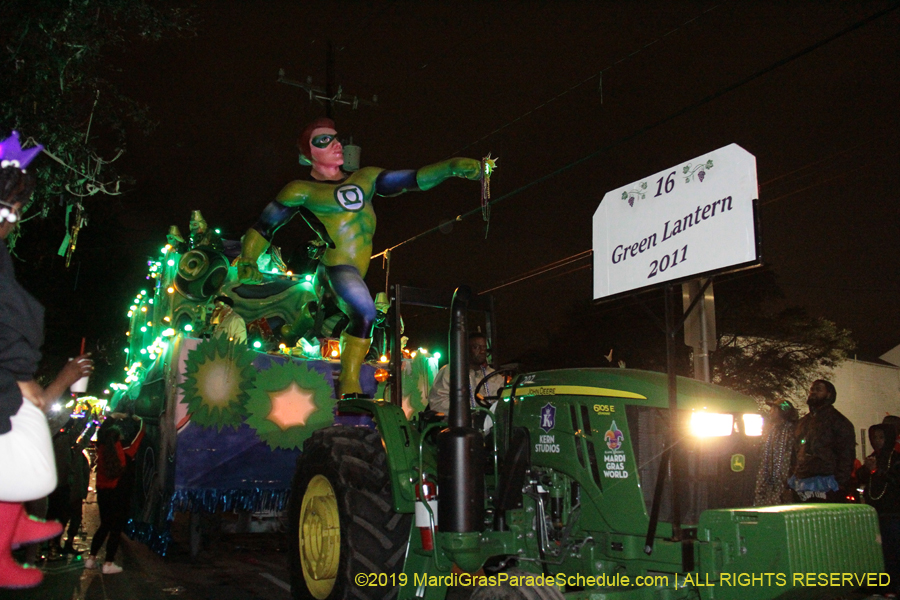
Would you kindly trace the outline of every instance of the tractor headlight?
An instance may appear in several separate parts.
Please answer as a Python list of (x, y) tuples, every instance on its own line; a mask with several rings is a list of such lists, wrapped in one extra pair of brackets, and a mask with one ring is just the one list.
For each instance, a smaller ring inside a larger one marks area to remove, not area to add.
[(701, 412), (700, 411), (691, 413), (690, 428), (692, 434), (697, 437), (721, 437), (731, 435), (734, 429), (734, 415), (730, 414)]
[(744, 431), (746, 436), (761, 436), (763, 431), (763, 419), (762, 415), (751, 413), (744, 413), (742, 417), (744, 425)]

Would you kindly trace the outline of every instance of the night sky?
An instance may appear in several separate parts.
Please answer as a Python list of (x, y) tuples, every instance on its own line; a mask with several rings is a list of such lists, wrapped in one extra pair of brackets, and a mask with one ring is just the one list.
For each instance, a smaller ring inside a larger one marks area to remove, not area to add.
[[(348, 94), (378, 99), (378, 107), (335, 108), (339, 133), (362, 147), (362, 164), (394, 169), (415, 168), (456, 155), (501, 157), (490, 187), (495, 198), (487, 240), (480, 212), (456, 224), (450, 234), (434, 233), (394, 251), (390, 282), (449, 290), (462, 282), (481, 292), (591, 249), (591, 217), (605, 192), (734, 142), (757, 156), (764, 262), (775, 274), (787, 300), (854, 332), (860, 357), (872, 359), (900, 343), (900, 270), (897, 137), (900, 123), (900, 14), (886, 2), (709, 2), (609, 3), (587, 2), (213, 2), (200, 3), (197, 36), (155, 44), (141, 43), (114, 57), (123, 92), (149, 105), (159, 127), (148, 138), (134, 131), (120, 169), (137, 179), (130, 193), (120, 198), (89, 201), (95, 225), (84, 230), (76, 257), (81, 275), (78, 294), (95, 293), (91, 286), (103, 285), (110, 302), (75, 305), (90, 335), (124, 331), (128, 299), (144, 284), (144, 257), (157, 254), (170, 223), (187, 233), (190, 210), (197, 209), (228, 238), (238, 239), (285, 183), (306, 175), (297, 161), (296, 138), (305, 123), (325, 112), (300, 89), (276, 82), (280, 68), (291, 78), (325, 85), (326, 41), (335, 46), (335, 80)], [(587, 254), (566, 266), (493, 291), (499, 317), (498, 354), (507, 360), (548, 342), (570, 304), (591, 299), (591, 261)], [(454, 180), (428, 192), (377, 199), (376, 253), (480, 206), (478, 183)], [(278, 232), (274, 242), (289, 256), (313, 236), (299, 218)], [(417, 331), (414, 313), (406, 326), (413, 345), (440, 343), (446, 331)], [(385, 287), (385, 271), (376, 259), (366, 279), (373, 293)]]

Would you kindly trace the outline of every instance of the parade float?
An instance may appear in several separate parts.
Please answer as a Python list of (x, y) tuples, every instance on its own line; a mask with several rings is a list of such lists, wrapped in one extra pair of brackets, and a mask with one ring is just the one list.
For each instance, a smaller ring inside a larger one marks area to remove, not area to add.
[[(332, 423), (335, 400), (335, 379), (340, 367), (339, 347), (334, 337), (341, 325), (341, 312), (317, 305), (312, 272), (291, 273), (281, 260), (277, 248), (258, 259), (265, 280), (260, 285), (241, 285), (228, 253), (236, 244), (219, 238), (217, 230), (192, 227), (192, 236), (185, 242), (174, 227), (157, 257), (148, 261), (147, 283), (127, 309), (128, 325), (124, 382), (111, 384), (110, 410), (137, 414), (143, 418), (147, 434), (136, 460), (136, 475), (128, 533), (164, 555), (170, 542), (170, 526), (177, 512), (280, 511), (285, 508), (296, 461), (303, 443), (315, 430)], [(403, 360), (395, 362), (395, 381), (403, 381), (398, 393), (408, 416), (424, 409), (441, 354), (398, 347)], [(379, 302), (381, 321), (371, 353), (360, 374), (364, 392), (375, 398), (384, 398), (389, 377), (391, 351), (384, 328), (388, 306)], [(214, 297), (232, 298), (235, 311), (247, 324), (248, 338), (244, 344), (218, 334), (210, 323)]]

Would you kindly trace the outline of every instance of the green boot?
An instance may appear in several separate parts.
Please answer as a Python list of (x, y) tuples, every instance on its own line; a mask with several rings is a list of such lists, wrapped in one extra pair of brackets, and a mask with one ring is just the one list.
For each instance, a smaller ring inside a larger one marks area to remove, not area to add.
[(355, 337), (344, 332), (340, 337), (341, 371), (339, 378), (339, 397), (348, 394), (361, 394), (362, 390), (359, 382), (360, 370), (371, 343), (371, 339)]

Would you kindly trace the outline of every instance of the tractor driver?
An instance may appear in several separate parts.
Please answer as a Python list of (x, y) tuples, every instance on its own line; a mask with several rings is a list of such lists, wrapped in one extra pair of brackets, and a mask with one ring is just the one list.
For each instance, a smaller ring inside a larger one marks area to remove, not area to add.
[[(486, 335), (479, 331), (469, 334), (469, 361), (470, 403), (471, 407), (476, 407), (476, 388), (479, 382), (495, 371), (488, 363), (488, 354), (489, 350)], [(440, 368), (436, 375), (428, 397), (429, 408), (439, 413), (449, 414), (450, 400), (450, 372), (449, 363)], [(496, 392), (498, 384), (495, 380), (486, 380), (478, 396), (490, 396), (492, 391)]]
[(326, 250), (317, 268), (315, 286), (319, 300), (332, 299), (350, 320), (340, 337), (341, 365), (339, 392), (344, 398), (361, 395), (359, 372), (370, 345), (376, 312), (373, 299), (364, 281), (371, 258), (376, 219), (372, 204), (373, 195), (392, 196), (408, 191), (427, 190), (454, 176), (478, 181), (482, 174), (481, 161), (465, 158), (453, 158), (415, 170), (390, 171), (374, 167), (365, 167), (349, 175), (342, 171), (343, 151), (333, 120), (322, 117), (309, 124), (301, 133), (298, 143), (302, 155), (310, 162), (312, 169), (308, 179), (290, 182), (264, 210), (258, 221), (242, 238), (242, 251), (237, 263), (239, 279), (246, 284), (262, 282), (256, 259), (265, 251), (276, 231), (299, 212), (324, 243)]

